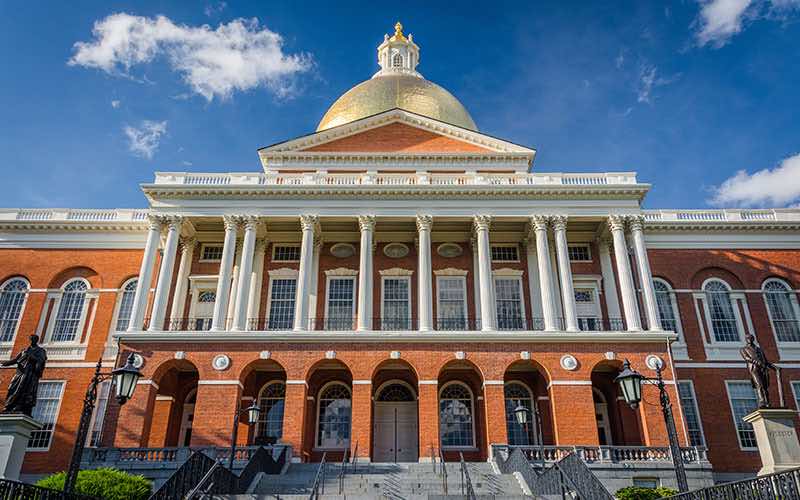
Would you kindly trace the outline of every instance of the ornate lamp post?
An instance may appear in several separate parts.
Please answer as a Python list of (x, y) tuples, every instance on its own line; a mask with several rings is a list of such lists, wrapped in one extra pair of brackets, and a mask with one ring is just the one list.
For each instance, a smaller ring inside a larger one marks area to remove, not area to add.
[[(529, 438), (530, 434), (528, 427), (529, 418), (531, 414), (531, 411), (520, 403), (513, 411), (518, 423), (524, 428), (525, 435)], [(539, 456), (541, 463), (541, 467), (544, 468), (545, 463), (543, 439), (542, 424), (538, 409), (534, 402), (533, 407), (533, 412), (535, 416), (537, 427), (539, 450)]]
[(260, 414), (260, 408), (255, 401), (249, 407), (242, 409), (237, 409), (237, 410), (234, 416), (229, 464), (229, 470), (233, 471), (233, 466), (235, 457), (237, 437), (238, 435), (238, 426), (240, 417), (243, 413), (247, 413), (248, 417), (248, 425), (252, 425), (256, 423)]
[(125, 365), (105, 373), (101, 373), (101, 360), (97, 361), (96, 370), (86, 392), (75, 443), (68, 471), (65, 479), (64, 492), (73, 493), (89, 430), (92, 414), (95, 408), (98, 386), (102, 381), (111, 379), (115, 389), (115, 396), (119, 404), (123, 405), (132, 397), (141, 373), (134, 365), (134, 354), (130, 354)]
[(659, 391), (661, 407), (667, 429), (671, 454), (679, 491), (684, 492), (688, 491), (687, 479), (676, 431), (671, 402), (666, 391), (662, 375), (662, 366), (660, 362), (656, 367), (656, 378), (647, 378), (631, 368), (630, 363), (626, 358), (623, 368), (615, 380), (619, 386), (625, 400), (634, 410), (642, 400), (641, 389), (643, 383), (649, 383), (655, 385)]

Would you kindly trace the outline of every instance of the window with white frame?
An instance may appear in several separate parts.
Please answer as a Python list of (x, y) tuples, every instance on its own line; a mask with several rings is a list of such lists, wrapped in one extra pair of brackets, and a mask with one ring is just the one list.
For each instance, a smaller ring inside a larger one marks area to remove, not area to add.
[(324, 387), (319, 396), (317, 442), (317, 447), (339, 449), (349, 447), (351, 425), (351, 391), (344, 383), (334, 382)]
[(797, 410), (800, 411), (800, 381), (792, 381), (791, 384), (792, 389), (796, 407)]
[(518, 245), (491, 245), (491, 259), (495, 262), (515, 262), (519, 261)]
[(10, 342), (14, 339), (17, 329), (29, 287), (27, 281), (21, 278), (12, 278), (4, 283), (0, 289), (0, 342)]
[(537, 424), (531, 421), (526, 425), (520, 424), (516, 414), (517, 408), (522, 407), (528, 411), (528, 415), (532, 418), (535, 414), (533, 406), (534, 402), (530, 391), (526, 386), (518, 382), (511, 382), (504, 385), (505, 410), (508, 441), (509, 445), (516, 445), (521, 446), (533, 444), (537, 441), (535, 434), (532, 432)]
[(690, 381), (678, 381), (678, 389), (681, 406), (691, 446), (705, 446), (704, 437), (701, 424), (698, 407), (692, 382)]
[(584, 244), (576, 245), (572, 244), (568, 246), (568, 252), (569, 260), (575, 262), (586, 262), (592, 260), (590, 247), (588, 244)]
[(596, 299), (596, 288), (580, 288), (576, 287), (574, 290), (575, 303), (579, 329), (583, 331), (596, 331), (601, 330), (601, 322), (599, 305)]
[(120, 293), (119, 304), (115, 329), (117, 331), (124, 331), (128, 328), (131, 316), (134, 299), (138, 281), (137, 279), (130, 279), (123, 287)]
[(196, 303), (194, 306), (194, 329), (198, 331), (210, 330), (212, 325), (214, 304), (216, 300), (216, 292), (211, 290), (204, 290), (198, 292)]
[(704, 286), (703, 290), (706, 296), (709, 317), (709, 321), (713, 337), (716, 342), (739, 342), (741, 339), (738, 322), (734, 310), (734, 305), (730, 295), (730, 289), (727, 284), (719, 280), (710, 280)]
[(440, 443), (443, 448), (475, 448), (474, 429), (474, 413), (472, 393), (464, 384), (455, 382), (445, 385), (440, 392), (439, 403)]
[(756, 449), (757, 445), (755, 434), (751, 424), (744, 421), (744, 417), (758, 408), (758, 403), (755, 391), (750, 381), (726, 381), (728, 396), (739, 443), (741, 448), (746, 449)]
[(274, 381), (266, 384), (262, 389), (259, 395), (258, 402), (260, 411), (258, 418), (258, 424), (256, 428), (256, 435), (264, 444), (275, 444), (282, 436), (283, 423), (285, 399), (285, 384), (280, 381)]
[(271, 281), (269, 315), (267, 329), (272, 330), (290, 329), (293, 327), (294, 317), (296, 286), (297, 278), (273, 278)]
[(437, 330), (465, 330), (467, 321), (466, 288), (466, 279), (462, 276), (438, 276), (436, 281), (437, 291)]
[(763, 286), (763, 292), (773, 330), (778, 342), (800, 342), (800, 322), (798, 322), (799, 315), (797, 298), (794, 291), (785, 282), (775, 279), (770, 279), (765, 282)]
[(674, 293), (668, 283), (660, 279), (654, 279), (653, 284), (656, 297), (657, 307), (662, 328), (669, 331), (678, 332), (678, 312), (676, 300)]
[(85, 281), (78, 279), (67, 282), (63, 289), (53, 327), (52, 334), (50, 340), (54, 342), (73, 342), (78, 338), (79, 328), (83, 321), (86, 303), (86, 296), (88, 287)]
[(300, 260), (301, 254), (301, 250), (299, 245), (273, 245), (273, 253), (272, 262), (296, 262)]
[(328, 330), (349, 330), (353, 329), (353, 323), (355, 312), (355, 277), (329, 277), (327, 285), (327, 310), (325, 320), (325, 328)]
[(40, 381), (37, 392), (36, 403), (32, 413), (32, 418), (42, 424), (41, 429), (33, 431), (29, 439), (27, 448), (30, 450), (45, 450), (49, 449), (58, 415), (64, 385), (64, 381)]
[(200, 261), (210, 262), (221, 261), (224, 249), (224, 246), (221, 244), (201, 244), (201, 252)]
[(98, 387), (98, 392), (96, 404), (90, 425), (90, 433), (87, 439), (87, 446), (93, 447), (97, 447), (101, 446), (103, 426), (108, 404), (111, 385), (111, 381), (102, 381)]
[(496, 303), (497, 319), (497, 328), (503, 330), (519, 330), (524, 328), (524, 317), (522, 287), (521, 279), (517, 277), (495, 277), (494, 280)]
[(411, 328), (410, 276), (392, 277), (384, 276), (382, 282), (382, 315), (381, 320), (382, 326), (382, 330), (407, 330)]

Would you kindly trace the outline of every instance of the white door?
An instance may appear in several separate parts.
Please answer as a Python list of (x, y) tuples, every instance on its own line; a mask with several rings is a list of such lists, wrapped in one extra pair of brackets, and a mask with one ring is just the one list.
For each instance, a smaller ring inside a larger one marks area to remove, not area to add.
[(578, 316), (579, 328), (585, 331), (593, 331), (602, 329), (599, 323), (601, 314), (595, 291), (593, 288), (576, 288), (574, 292), (576, 308), (576, 315)]
[(417, 411), (417, 402), (376, 402), (373, 427), (374, 451), (373, 462), (418, 462), (419, 451), (418, 446)]

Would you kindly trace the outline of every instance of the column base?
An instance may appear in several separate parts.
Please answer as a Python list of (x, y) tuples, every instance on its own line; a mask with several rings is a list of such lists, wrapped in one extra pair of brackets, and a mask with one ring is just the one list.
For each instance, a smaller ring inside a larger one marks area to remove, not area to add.
[(794, 468), (800, 467), (800, 445), (794, 425), (795, 411), (784, 408), (764, 408), (755, 411), (745, 416), (742, 420), (752, 424), (755, 434), (759, 452), (763, 465), (757, 474), (760, 476)]
[(43, 425), (34, 419), (23, 414), (0, 414), (0, 479), (19, 480), (20, 473), (28, 442), (33, 431), (42, 429)]

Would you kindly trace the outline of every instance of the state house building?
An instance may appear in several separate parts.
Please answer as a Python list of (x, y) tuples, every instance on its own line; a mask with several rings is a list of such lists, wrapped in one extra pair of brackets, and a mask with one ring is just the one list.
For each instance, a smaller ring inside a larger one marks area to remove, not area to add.
[[(755, 473), (761, 466), (752, 428), (741, 419), (756, 407), (756, 397), (738, 350), (751, 333), (781, 370), (770, 389), (773, 400), (795, 410), (800, 402), (800, 209), (644, 210), (641, 206), (651, 186), (631, 172), (539, 172), (534, 165), (535, 150), (482, 133), (457, 98), (419, 73), (420, 47), (399, 28), (377, 47), (379, 71), (338, 98), (311, 133), (257, 149), (262, 169), (232, 173), (156, 172), (154, 180), (143, 184), (143, 209), (5, 209), (0, 212), (0, 356), (7, 359), (27, 344), (29, 334), (39, 334), (49, 358), (33, 416), (46, 425), (30, 439), (23, 472), (33, 474), (64, 469), (70, 456), (84, 394), (98, 359), (109, 369), (133, 352), (143, 374), (132, 399), (120, 408), (103, 385), (91, 426), (89, 447), (144, 448), (228, 446), (236, 408), (257, 402), (263, 410), (256, 425), (239, 424), (239, 444), (287, 443), (296, 461), (336, 460), (348, 447), (369, 462), (428, 462), (434, 454), (485, 462), (496, 445), (539, 445), (539, 423), (522, 428), (512, 414), (517, 405), (538, 409), (545, 448), (575, 447), (608, 451), (620, 460), (635, 460), (668, 445), (656, 387), (644, 386), (644, 404), (634, 411), (622, 400), (613, 381), (625, 358), (646, 377), (662, 362), (682, 446), (709, 461), (717, 480)], [(0, 370), (4, 391), (14, 369)]]

